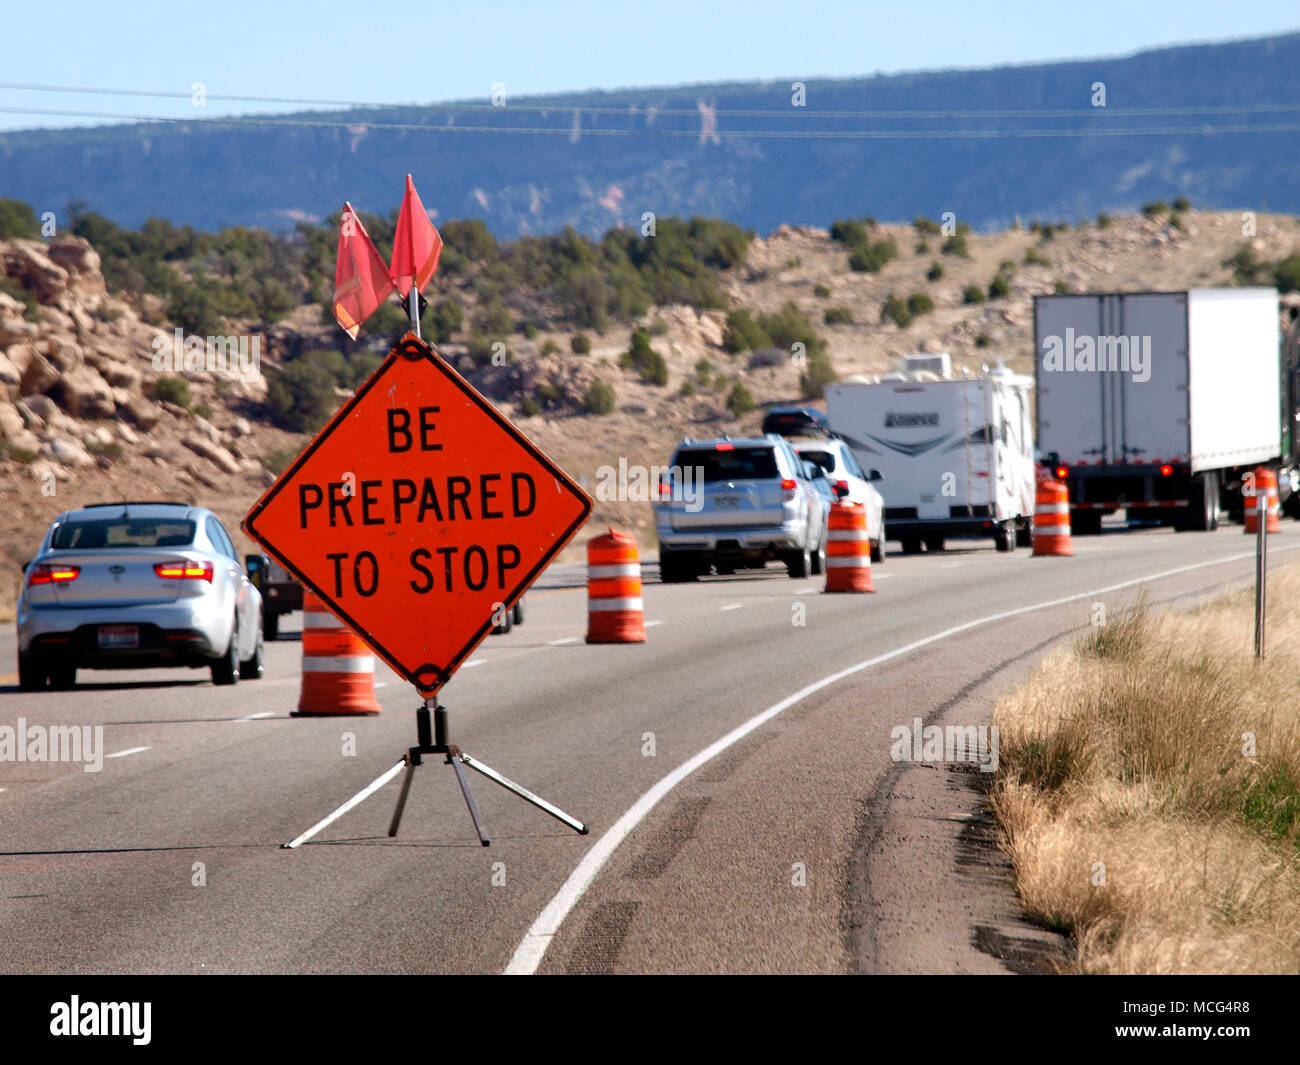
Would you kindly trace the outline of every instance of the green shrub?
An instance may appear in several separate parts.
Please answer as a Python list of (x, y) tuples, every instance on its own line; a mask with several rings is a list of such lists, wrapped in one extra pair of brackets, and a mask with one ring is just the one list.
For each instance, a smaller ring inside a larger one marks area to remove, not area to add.
[(26, 203), (12, 199), (0, 199), (0, 240), (19, 239), (40, 239), (42, 235), (40, 223), (33, 209)]
[(831, 289), (825, 285), (820, 283), (814, 286), (814, 295), (820, 298), (829, 298), (831, 294)]
[(1017, 265), (1013, 260), (1007, 259), (1001, 261), (998, 268), (998, 272), (1008, 278), (1014, 277), (1017, 272)]
[(933, 261), (927, 272), (927, 279), (931, 281), (941, 280), (945, 272), (942, 263), (937, 261)]
[(426, 329), (436, 343), (445, 343), (451, 341), (455, 333), (461, 329), (464, 323), (464, 314), (459, 304), (450, 298), (439, 301), (426, 315), (430, 318)]
[(918, 292), (909, 296), (907, 302), (907, 309), (910, 315), (915, 318), (933, 311), (935, 306), (932, 298), (924, 292)]
[(553, 408), (560, 404), (563, 398), (562, 390), (558, 385), (550, 382), (544, 382), (536, 387), (536, 395), (545, 408)]
[(334, 393), (335, 379), (324, 366), (303, 357), (284, 366), (279, 373), (269, 376), (266, 399), (266, 404), (275, 422), (283, 428), (298, 432), (314, 432), (328, 419), (338, 402)]
[(182, 377), (162, 376), (154, 384), (153, 395), (154, 399), (160, 402), (170, 402), (189, 410), (192, 402), (189, 382)]
[(930, 246), (928, 242), (920, 239), (914, 246), (914, 253), (918, 255), (924, 255), (930, 253)]
[(812, 399), (821, 397), (827, 385), (835, 383), (838, 379), (832, 368), (827, 356), (823, 351), (809, 357), (804, 371), (800, 377), (800, 388), (802, 397)]
[(968, 304), (983, 303), (986, 297), (984, 291), (980, 286), (973, 284), (966, 287), (963, 294), (963, 303)]
[(741, 308), (728, 312), (724, 337), (724, 348), (732, 353), (747, 350), (753, 350), (771, 345), (773, 340), (753, 317), (748, 309)]
[(965, 234), (957, 233), (947, 239), (942, 246), (941, 250), (943, 254), (952, 255), (964, 258), (970, 258), (969, 249)]
[(492, 338), (503, 339), (511, 334), (513, 327), (512, 321), (509, 311), (495, 299), (481, 306), (474, 320), (475, 330)]
[(600, 378), (594, 378), (584, 397), (584, 406), (589, 413), (596, 415), (606, 415), (614, 411), (616, 400), (614, 389)]
[(940, 225), (932, 220), (918, 215), (913, 222), (914, 228), (920, 233), (933, 236), (939, 235), (942, 231)]
[(589, 354), (591, 350), (591, 343), (589, 338), (584, 333), (577, 333), (572, 336), (570, 342), (571, 349), (574, 354), (583, 355)]
[(726, 399), (726, 408), (733, 416), (738, 418), (755, 409), (756, 404), (750, 392), (742, 382), (736, 382)]
[(656, 316), (651, 322), (649, 328), (650, 337), (659, 337), (667, 334), (668, 330), (668, 324), (662, 317)]
[(1149, 218), (1154, 218), (1169, 212), (1169, 205), (1163, 201), (1156, 201), (1145, 204), (1141, 208), (1142, 214)]
[(1055, 294), (1069, 294), (1072, 290), (1071, 285), (1066, 281), (1062, 279), (1055, 279), (1053, 286), (1053, 290)]
[(992, 343), (992, 339), (987, 332), (982, 332), (975, 338), (975, 343), (976, 347), (980, 348), (989, 347)]
[(1024, 255), (1024, 263), (1034, 265), (1050, 266), (1051, 262), (1037, 247), (1031, 246), (1026, 251)]
[(1180, 196), (1173, 201), (1173, 209), (1178, 212), (1186, 212), (1190, 210), (1191, 206), (1189, 200), (1185, 197)]
[(637, 371), (641, 379), (646, 383), (662, 386), (667, 385), (669, 376), (667, 364), (663, 356), (652, 348), (650, 341), (650, 331), (644, 328), (638, 328), (633, 331), (630, 348), (626, 355), (628, 364)]
[(849, 256), (848, 266), (855, 272), (878, 272), (889, 262), (898, 257), (898, 247), (892, 238), (887, 237), (873, 242), (865, 242), (856, 246)]
[(680, 395), (684, 397), (689, 397), (694, 396), (697, 392), (697, 388), (693, 381), (686, 379), (680, 387)]
[(520, 406), (519, 413), (521, 417), (531, 417), (540, 414), (542, 409), (538, 403), (531, 397), (524, 397), (520, 402)]
[(824, 324), (828, 325), (841, 324), (853, 324), (853, 315), (849, 308), (841, 306), (827, 308), (824, 312)]
[(852, 247), (868, 243), (870, 239), (868, 229), (859, 221), (850, 219), (833, 221), (830, 231), (831, 238), (836, 241)]
[(997, 273), (990, 283), (988, 293), (990, 299), (1007, 297), (1010, 293), (1010, 286), (1008, 280), (1002, 273)]
[(1097, 214), (1096, 223), (1099, 228), (1109, 228), (1113, 221), (1110, 215), (1105, 212), (1101, 212)]
[(526, 339), (532, 340), (536, 338), (539, 333), (539, 329), (532, 321), (523, 323), (522, 332)]
[(1294, 252), (1278, 263), (1274, 269), (1274, 282), (1281, 293), (1288, 293), (1300, 290), (1300, 253)]
[(902, 329), (907, 328), (913, 320), (905, 302), (894, 294), (890, 293), (884, 302), (881, 313), (881, 321), (891, 320)]
[(207, 403), (201, 403), (193, 408), (193, 413), (198, 417), (204, 418), (206, 420), (211, 418), (213, 413), (212, 409)]
[(560, 352), (559, 346), (552, 340), (548, 338), (541, 346), (539, 354), (543, 357), (551, 356)]
[(702, 383), (706, 383), (710, 374), (714, 369), (713, 365), (707, 358), (701, 357), (695, 364), (694, 369), (696, 376)]
[(811, 321), (793, 301), (787, 301), (777, 313), (759, 315), (757, 323), (761, 331), (768, 339), (766, 346), (774, 346), (793, 352), (797, 343), (803, 344), (805, 355), (811, 356), (825, 349), (826, 343), (817, 333)]

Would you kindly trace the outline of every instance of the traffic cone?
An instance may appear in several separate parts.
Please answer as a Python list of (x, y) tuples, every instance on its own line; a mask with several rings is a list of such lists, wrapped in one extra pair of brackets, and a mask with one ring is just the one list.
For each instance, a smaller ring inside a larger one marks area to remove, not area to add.
[(633, 643), (645, 641), (641, 575), (638, 549), (635, 540), (610, 528), (609, 533), (593, 538), (587, 545), (588, 567), (589, 626), (586, 643)]
[(1034, 522), (1032, 556), (1073, 556), (1069, 515), (1068, 488), (1058, 480), (1039, 481), (1037, 486)]
[(296, 716), (368, 715), (380, 713), (382, 708), (376, 698), (374, 688), (374, 658), (368, 647), (312, 593), (304, 591), (303, 601), (302, 666), (302, 686)]
[(835, 502), (832, 506), (828, 521), (828, 527), (825, 564), (826, 576), (825, 593), (848, 592), (867, 593), (875, 591), (871, 576), (870, 550), (865, 505), (858, 503)]
[(1275, 472), (1268, 468), (1259, 468), (1254, 471), (1254, 491), (1249, 490), (1247, 486), (1243, 484), (1245, 532), (1252, 535), (1257, 534), (1258, 524), (1257, 505), (1257, 493), (1262, 492), (1267, 496), (1267, 506), (1265, 531), (1269, 534), (1280, 532), (1279, 497)]

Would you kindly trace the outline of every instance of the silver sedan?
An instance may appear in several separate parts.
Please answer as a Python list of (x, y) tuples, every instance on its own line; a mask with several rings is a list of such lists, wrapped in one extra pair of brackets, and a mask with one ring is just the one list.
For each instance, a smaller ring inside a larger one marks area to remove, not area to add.
[(37, 554), (24, 569), (23, 589), (17, 605), (19, 687), (27, 691), (74, 686), (78, 668), (117, 669), (182, 666), (209, 668), (216, 685), (261, 677), (263, 669), (261, 595), (249, 580), (229, 535), (211, 510), (182, 503), (126, 502), (90, 506), (61, 514), (52, 523)]

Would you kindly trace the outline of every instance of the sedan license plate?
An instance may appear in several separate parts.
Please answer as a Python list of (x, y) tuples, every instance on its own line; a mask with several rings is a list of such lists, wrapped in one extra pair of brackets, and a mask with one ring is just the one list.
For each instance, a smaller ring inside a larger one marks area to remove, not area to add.
[(101, 626), (98, 631), (98, 645), (100, 649), (138, 648), (139, 644), (139, 637), (138, 626), (131, 625), (129, 626)]
[(715, 506), (721, 510), (739, 510), (739, 497), (735, 496), (717, 496), (714, 500)]

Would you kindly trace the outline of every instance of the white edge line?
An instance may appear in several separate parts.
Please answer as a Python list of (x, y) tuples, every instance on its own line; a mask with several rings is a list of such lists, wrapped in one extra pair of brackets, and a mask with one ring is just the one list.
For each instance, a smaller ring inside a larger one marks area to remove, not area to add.
[(644, 621), (644, 627), (648, 628), (658, 626), (663, 624), (662, 620), (657, 619), (655, 620)]
[(277, 712), (274, 711), (265, 711), (235, 719), (236, 722), (246, 722), (260, 719), (272, 716)]
[(744, 604), (738, 603), (732, 603), (721, 607), (720, 610), (724, 612), (741, 609)]
[(116, 758), (128, 756), (133, 754), (145, 752), (151, 750), (152, 747), (144, 746), (126, 749), (103, 756), (106, 758)]
[(580, 638), (571, 636), (549, 641), (548, 642), (548, 646), (559, 646), (578, 642)]
[[(994, 622), (1212, 566), (1253, 558), (1254, 551), (1182, 566), (1107, 586), (975, 619), (856, 664), (814, 682), (777, 703), (732, 730), (668, 774), (641, 796), (591, 847), (529, 929), (504, 970), (504, 975), (531, 975), (538, 969), (553, 938), (612, 854), (657, 803), (690, 774), (776, 716), (811, 695), (854, 674), (952, 636)], [(1286, 546), (1272, 549), (1276, 552), (1296, 549)]]

